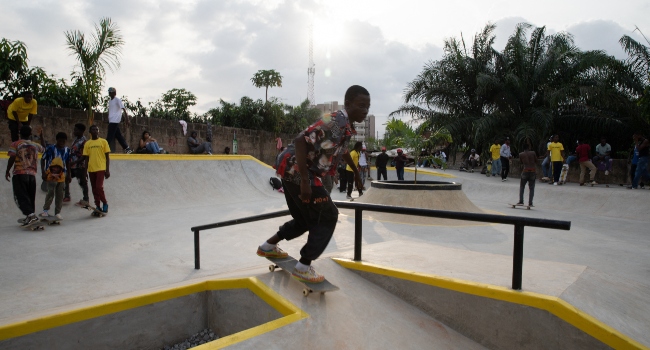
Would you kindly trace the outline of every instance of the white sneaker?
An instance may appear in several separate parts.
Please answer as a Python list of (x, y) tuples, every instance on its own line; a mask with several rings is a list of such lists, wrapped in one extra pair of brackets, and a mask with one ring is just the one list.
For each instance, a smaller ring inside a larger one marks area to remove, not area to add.
[(605, 175), (609, 175), (609, 171), (607, 169), (605, 172)]
[(59, 220), (63, 220), (62, 216), (60, 215), (62, 214), (56, 214), (55, 217)]
[(505, 182), (506, 180), (507, 179), (502, 179), (502, 182)]
[(558, 184), (558, 182), (554, 182), (553, 185), (557, 186)]
[(593, 181), (589, 184), (593, 185), (597, 185), (599, 184), (595, 181)]
[(48, 211), (44, 210), (43, 212), (38, 215), (41, 217), (49, 217)]
[(346, 199), (352, 199), (352, 197), (348, 195), (347, 194)]

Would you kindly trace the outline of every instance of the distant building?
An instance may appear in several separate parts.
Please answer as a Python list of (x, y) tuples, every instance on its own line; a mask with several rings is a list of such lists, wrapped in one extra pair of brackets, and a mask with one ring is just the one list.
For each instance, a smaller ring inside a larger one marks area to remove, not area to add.
[[(358, 134), (351, 139), (354, 141), (365, 141), (369, 137), (375, 137), (375, 116), (369, 113), (367, 117), (363, 123), (354, 123), (355, 128)], [(343, 108), (343, 105), (339, 105), (338, 101), (333, 101), (315, 105), (315, 108), (319, 109), (323, 114), (330, 113), (334, 112)]]

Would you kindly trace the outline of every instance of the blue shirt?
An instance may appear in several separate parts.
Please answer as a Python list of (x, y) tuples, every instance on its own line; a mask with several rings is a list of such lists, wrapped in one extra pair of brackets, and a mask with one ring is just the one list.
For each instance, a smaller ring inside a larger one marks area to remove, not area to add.
[(51, 163), (54, 158), (59, 157), (62, 159), (64, 168), (64, 173), (68, 172), (67, 171), (67, 164), (70, 158), (71, 151), (68, 147), (61, 148), (57, 148), (55, 144), (53, 145), (48, 145), (45, 150), (41, 159), (45, 160), (45, 165), (42, 169), (48, 169)]

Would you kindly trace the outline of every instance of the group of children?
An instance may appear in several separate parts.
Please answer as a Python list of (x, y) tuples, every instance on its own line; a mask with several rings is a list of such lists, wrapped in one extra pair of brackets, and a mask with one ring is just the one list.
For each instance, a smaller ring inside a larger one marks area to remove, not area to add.
[[(83, 197), (77, 204), (81, 206), (89, 206), (88, 185), (87, 179), (89, 177), (96, 209), (104, 212), (108, 212), (108, 205), (103, 188), (103, 181), (110, 177), (109, 167), (110, 163), (109, 155), (110, 149), (107, 140), (98, 137), (99, 128), (95, 125), (90, 127), (91, 140), (87, 140), (84, 134), (86, 128), (84, 124), (76, 124), (73, 131), (75, 138), (70, 148), (66, 146), (68, 137), (66, 133), (60, 132), (56, 134), (56, 143), (47, 145), (44, 139), (42, 129), (39, 134), (40, 144), (31, 141), (32, 129), (29, 125), (23, 125), (20, 130), (20, 139), (12, 143), (8, 152), (9, 158), (5, 176), (6, 180), (12, 182), (14, 197), (16, 203), (25, 217), (22, 223), (24, 227), (40, 219), (36, 214), (35, 200), (38, 154), (42, 152), (41, 167), (41, 176), (46, 185), (47, 193), (43, 209), (39, 216), (44, 217), (54, 216), (59, 220), (63, 219), (61, 213), (62, 203), (70, 200), (69, 184), (75, 176), (83, 192)], [(53, 200), (55, 204), (54, 215), (50, 211)]]

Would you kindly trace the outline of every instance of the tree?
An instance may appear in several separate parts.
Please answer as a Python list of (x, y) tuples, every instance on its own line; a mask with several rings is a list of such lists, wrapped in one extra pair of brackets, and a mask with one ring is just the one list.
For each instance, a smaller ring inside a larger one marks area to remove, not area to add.
[(259, 88), (264, 87), (266, 88), (265, 101), (268, 101), (268, 88), (276, 86), (278, 87), (282, 87), (282, 76), (277, 71), (273, 70), (259, 70), (251, 79), (255, 87)]
[(10, 99), (21, 91), (13, 91), (10, 86), (12, 81), (25, 74), (28, 69), (28, 64), (27, 47), (22, 41), (9, 41), (8, 39), (2, 38), (0, 41), (0, 84), (1, 82), (0, 91), (1, 95), (0, 98), (5, 99)]
[(619, 41), (624, 50), (628, 54), (628, 58), (627, 62), (634, 73), (642, 82), (644, 86), (644, 91), (638, 102), (644, 120), (646, 125), (643, 126), (647, 128), (650, 123), (650, 47), (650, 42), (643, 34), (637, 26), (635, 31), (639, 31), (648, 44), (649, 46), (646, 46), (627, 35), (624, 35)]
[(84, 88), (89, 125), (92, 125), (94, 120), (93, 108), (97, 106), (99, 99), (102, 84), (106, 73), (106, 69), (113, 71), (120, 68), (120, 62), (119, 60), (124, 42), (116, 24), (112, 22), (110, 18), (101, 18), (99, 25), (95, 24), (95, 30), (90, 40), (86, 40), (85, 34), (78, 30), (65, 32), (66, 39), (68, 48), (76, 57), (80, 71), (77, 73), (82, 83)]
[(183, 119), (191, 122), (194, 117), (188, 109), (196, 104), (197, 97), (189, 91), (183, 88), (179, 89), (175, 88), (164, 93), (160, 99), (150, 104), (150, 116), (156, 118), (172, 120), (179, 120)]
[(305, 129), (310, 125), (317, 121), (321, 115), (321, 111), (316, 108), (312, 108), (309, 100), (305, 99), (300, 105), (296, 106), (284, 105), (285, 114), (282, 123), (281, 132), (292, 134), (296, 134)]

